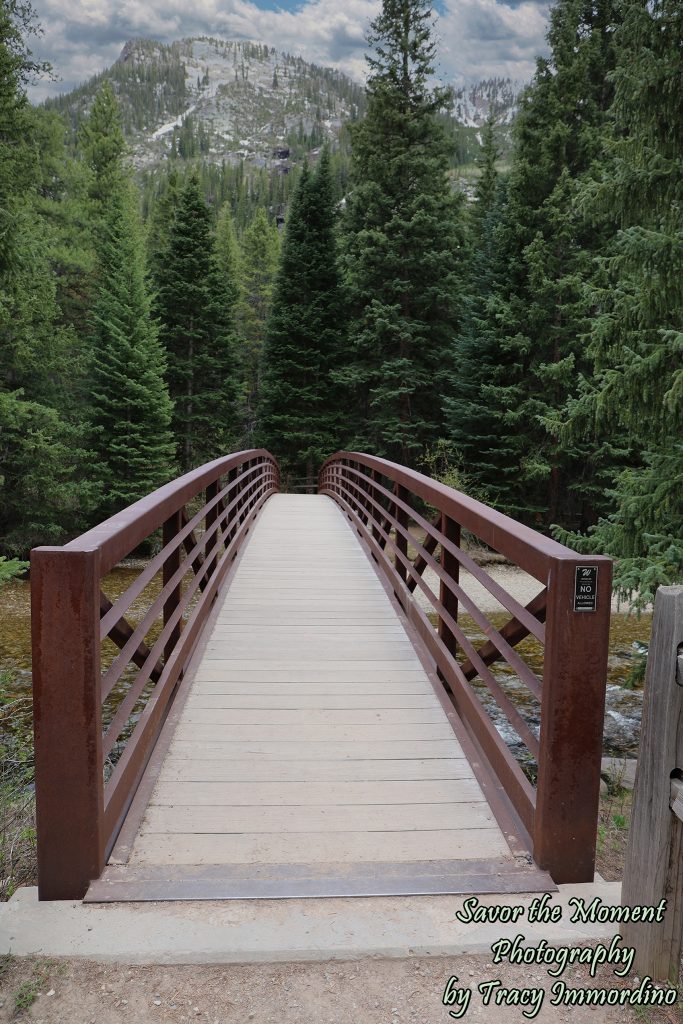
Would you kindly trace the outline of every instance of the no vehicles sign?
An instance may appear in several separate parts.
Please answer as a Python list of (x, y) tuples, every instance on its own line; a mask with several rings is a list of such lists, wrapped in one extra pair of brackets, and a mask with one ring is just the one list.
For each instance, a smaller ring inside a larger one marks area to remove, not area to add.
[(597, 588), (598, 566), (576, 566), (574, 604), (574, 611), (580, 611), (595, 612), (597, 607)]

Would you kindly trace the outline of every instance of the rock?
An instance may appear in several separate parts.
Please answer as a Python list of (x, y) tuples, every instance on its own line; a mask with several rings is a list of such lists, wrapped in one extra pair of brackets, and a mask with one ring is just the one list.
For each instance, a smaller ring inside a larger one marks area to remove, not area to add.
[(601, 774), (613, 783), (617, 783), (625, 789), (633, 789), (635, 781), (635, 776), (637, 764), (637, 760), (633, 758), (623, 758), (603, 757), (601, 764)]

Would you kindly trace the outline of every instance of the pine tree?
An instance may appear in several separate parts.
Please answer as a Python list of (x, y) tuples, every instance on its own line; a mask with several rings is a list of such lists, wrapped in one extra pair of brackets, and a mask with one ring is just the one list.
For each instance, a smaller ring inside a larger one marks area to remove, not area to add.
[(67, 154), (65, 125), (60, 117), (44, 108), (34, 108), (33, 136), (39, 156), (38, 178), (33, 206), (44, 227), (55, 286), (62, 326), (70, 330), (72, 343), (65, 357), (70, 363), (68, 376), (71, 386), (81, 389), (81, 405), (87, 351), (88, 317), (94, 287), (95, 263), (91, 211), (87, 194), (93, 178), (84, 161)]
[(8, 2), (0, 10), (0, 551), (23, 555), (35, 544), (60, 542), (78, 530), (88, 507), (88, 488), (77, 476), (83, 462), (82, 439), (78, 426), (63, 415), (66, 370), (62, 360), (70, 344), (56, 300), (56, 282), (51, 261), (52, 232), (39, 211), (40, 162), (37, 155), (42, 123), (27, 101), (25, 88), (30, 78), (46, 69), (32, 58), (26, 39), (36, 28), (31, 4)]
[(93, 202), (94, 234), (97, 250), (97, 286), (92, 309), (92, 356), (90, 408), (93, 472), (99, 487), (98, 518), (107, 517), (153, 490), (173, 476), (173, 447), (170, 429), (171, 404), (164, 378), (165, 361), (151, 314), (151, 302), (147, 285), (144, 246), (138, 212), (138, 197), (122, 161), (124, 153), (120, 116), (112, 90), (106, 86), (96, 98), (91, 116), (81, 130), (83, 150), (92, 175), (90, 194)]
[(222, 290), (214, 254), (210, 211), (201, 195), (197, 177), (193, 175), (182, 189), (168, 235), (168, 247), (157, 271), (157, 311), (160, 322), (160, 337), (167, 353), (169, 389), (175, 406), (173, 424), (179, 459), (184, 471), (230, 450), (235, 432), (234, 342), (230, 314), (230, 304)]
[(584, 300), (584, 282), (604, 239), (577, 211), (575, 200), (581, 183), (600, 154), (611, 98), (611, 87), (605, 76), (614, 65), (613, 35), (617, 19), (612, 0), (560, 0), (552, 11), (549, 35), (551, 57), (539, 61), (535, 78), (521, 101), (514, 131), (515, 144), (505, 206), (497, 232), (496, 264), (506, 267), (488, 301), (481, 328), (489, 344), (490, 379), (479, 386), (482, 404), (488, 407), (493, 433), (500, 437), (506, 457), (490, 460), (496, 474), (486, 482), (507, 512), (538, 524), (590, 522), (597, 514), (606, 461), (613, 465), (615, 453), (603, 437), (581, 442), (562, 431), (567, 405), (577, 393), (580, 374), (588, 370), (584, 339), (592, 315)]
[(80, 148), (86, 156), (92, 174), (90, 189), (90, 197), (94, 204), (96, 216), (105, 216), (110, 196), (121, 187), (121, 183), (125, 177), (122, 160), (125, 150), (125, 143), (120, 111), (111, 83), (106, 81), (96, 95), (90, 115), (82, 124), (79, 135)]
[(164, 379), (165, 359), (151, 315), (151, 305), (145, 277), (144, 247), (136, 212), (137, 196), (129, 186), (119, 188), (110, 196), (99, 254), (99, 287), (92, 313), (94, 323), (92, 385), (93, 462), (103, 489), (99, 507), (99, 517), (108, 516), (156, 489), (173, 476), (174, 448), (170, 429), (172, 406)]
[(226, 202), (221, 208), (218, 218), (215, 235), (215, 258), (226, 303), (234, 319), (236, 315), (236, 308), (239, 297), (240, 281), (242, 273), (241, 262), (241, 254), (231, 210), (230, 203)]
[(508, 265), (499, 259), (501, 220), (506, 200), (505, 182), (500, 180), (496, 165), (499, 154), (494, 135), (495, 119), (491, 116), (487, 121), (477, 162), (480, 172), (475, 190), (474, 203), (469, 212), (469, 242), (462, 332), (455, 341), (452, 373), (444, 400), (448, 439), (456, 460), (479, 495), (499, 504), (501, 482), (504, 478), (511, 453), (492, 418), (483, 390), (500, 369), (501, 358), (488, 324), (491, 297), (508, 274)]
[(163, 179), (147, 222), (146, 240), (150, 268), (152, 275), (156, 277), (160, 264), (165, 258), (169, 242), (169, 230), (172, 223), (178, 201), (180, 190), (179, 174), (172, 165)]
[(683, 108), (681, 101), (683, 9), (677, 0), (625, 0), (623, 23), (615, 34), (617, 64), (614, 76), (613, 131), (607, 157), (586, 186), (581, 199), (589, 215), (601, 227), (617, 223), (592, 282), (591, 300), (596, 313), (589, 341), (595, 368), (574, 408), (573, 432), (602, 428), (628, 440), (643, 459), (618, 474), (611, 493), (615, 511), (601, 520), (589, 540), (572, 538), (581, 549), (603, 551), (619, 558), (615, 579), (620, 591), (641, 606), (652, 600), (656, 587), (683, 581), (683, 371), (680, 364), (683, 347), (683, 228), (679, 214), (683, 201)]
[(258, 208), (241, 241), (241, 274), (237, 329), (239, 341), (240, 381), (240, 418), (245, 426), (245, 444), (252, 445), (259, 400), (262, 351), (271, 307), (275, 277), (277, 271), (280, 247), (279, 235), (276, 227), (270, 223), (264, 208)]
[(475, 235), (481, 232), (485, 223), (490, 216), (495, 202), (499, 176), (496, 166), (500, 153), (495, 134), (496, 121), (493, 109), (489, 114), (483, 129), (481, 150), (475, 161), (479, 171), (474, 197), (475, 202), (471, 215)]
[(305, 167), (293, 199), (286, 230), (264, 350), (258, 435), (262, 444), (276, 454), (286, 474), (305, 478), (308, 486), (313, 486), (317, 469), (326, 456), (339, 447), (342, 412), (338, 386), (332, 383), (332, 371), (338, 367), (343, 346), (344, 318), (335, 239), (335, 199), (331, 174), (329, 150), (325, 147), (314, 176)]
[(435, 55), (430, 26), (431, 12), (428, 0), (384, 0), (382, 11), (373, 23), (369, 42), (374, 48), (367, 88), (367, 116), (353, 128), (353, 186), (347, 203), (345, 257), (346, 279), (352, 311), (350, 363), (340, 378), (353, 392), (358, 423), (367, 422), (367, 430), (357, 442), (410, 465), (443, 434), (443, 419), (439, 397), (446, 383), (452, 340), (461, 316), (460, 267), (463, 236), (460, 221), (460, 202), (451, 191), (447, 177), (449, 144), (437, 114), (451, 100), (448, 91), (430, 88)]

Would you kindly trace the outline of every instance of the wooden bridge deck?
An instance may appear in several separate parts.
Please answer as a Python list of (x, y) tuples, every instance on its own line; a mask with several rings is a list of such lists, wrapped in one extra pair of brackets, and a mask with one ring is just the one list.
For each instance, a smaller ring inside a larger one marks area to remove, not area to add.
[(498, 821), (486, 796), (498, 793), (471, 765), (472, 751), (452, 712), (447, 716), (436, 679), (391, 596), (380, 581), (348, 521), (333, 501), (323, 496), (275, 495), (266, 503), (226, 589), (218, 600), (193, 672), (188, 673), (103, 876), (91, 885), (87, 900), (207, 898), (453, 892), (536, 891), (555, 888), (549, 876), (530, 865), (510, 820), (494, 802)]

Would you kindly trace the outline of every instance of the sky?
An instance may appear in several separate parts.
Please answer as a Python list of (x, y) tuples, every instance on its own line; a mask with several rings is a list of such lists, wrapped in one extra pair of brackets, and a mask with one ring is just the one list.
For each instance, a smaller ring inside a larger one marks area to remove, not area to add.
[[(370, 21), (380, 10), (380, 0), (279, 0), (150, 0), (31, 0), (43, 33), (30, 44), (35, 56), (51, 61), (57, 82), (42, 81), (30, 89), (33, 102), (69, 90), (114, 62), (128, 38), (145, 37), (167, 42), (189, 36), (210, 35), (230, 39), (252, 39), (320, 64), (336, 67), (361, 81), (365, 72), (365, 35)], [(542, 0), (439, 0), (435, 28), (439, 57), (438, 78), (459, 85), (496, 75), (526, 82), (533, 74), (536, 56), (545, 52), (548, 3)]]

